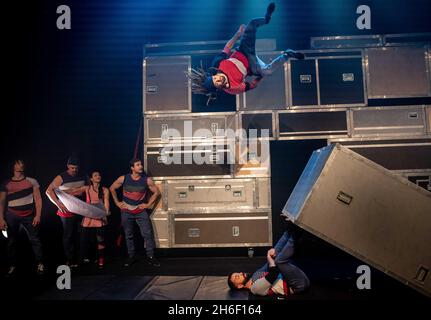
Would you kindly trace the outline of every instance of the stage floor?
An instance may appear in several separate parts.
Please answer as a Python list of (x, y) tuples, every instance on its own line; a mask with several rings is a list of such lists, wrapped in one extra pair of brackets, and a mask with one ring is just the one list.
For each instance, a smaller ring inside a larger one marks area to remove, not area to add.
[[(160, 258), (161, 267), (152, 267), (147, 265), (143, 259), (127, 269), (122, 268), (123, 259), (110, 260), (104, 270), (98, 270), (95, 265), (82, 267), (72, 272), (71, 290), (57, 290), (56, 285), (56, 274), (52, 266), (47, 275), (41, 277), (33, 276), (16, 277), (11, 279), (1, 278), (1, 286), (6, 299), (18, 298), (23, 299), (48, 300), (245, 300), (280, 299), (280, 297), (261, 297), (255, 296), (245, 291), (231, 292), (227, 285), (227, 274), (234, 271), (253, 272), (265, 262), (265, 257), (186, 257), (182, 258)], [(311, 282), (311, 288), (303, 294), (288, 296), (288, 300), (353, 300), (398, 298), (420, 300), (427, 298), (375, 269), (372, 269), (372, 290), (359, 290), (356, 286), (356, 269), (362, 262), (339, 251), (328, 258), (327, 254), (316, 253), (298, 257), (294, 262), (307, 273)]]

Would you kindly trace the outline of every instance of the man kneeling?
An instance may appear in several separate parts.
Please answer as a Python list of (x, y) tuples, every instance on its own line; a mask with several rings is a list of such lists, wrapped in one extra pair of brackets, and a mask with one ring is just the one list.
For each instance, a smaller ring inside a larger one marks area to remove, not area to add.
[(267, 263), (252, 275), (242, 272), (235, 272), (228, 275), (228, 284), (231, 289), (236, 290), (245, 289), (256, 295), (264, 296), (269, 295), (280, 295), (287, 296), (291, 294), (297, 294), (307, 290), (310, 284), (308, 277), (302, 270), (292, 264), (290, 258), (294, 252), (294, 241), (292, 236), (286, 231), (277, 243), (275, 247), (268, 250), (267, 257)]

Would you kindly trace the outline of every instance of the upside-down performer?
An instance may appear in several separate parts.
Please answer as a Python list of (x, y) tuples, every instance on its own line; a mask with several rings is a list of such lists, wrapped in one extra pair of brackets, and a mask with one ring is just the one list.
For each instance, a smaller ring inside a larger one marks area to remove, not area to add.
[[(267, 8), (267, 11), (264, 17), (252, 19), (247, 26), (241, 25), (239, 29), (235, 34), (232, 39), (227, 42), (222, 52), (215, 57), (211, 66), (207, 71), (202, 68), (192, 69), (188, 76), (192, 80), (192, 93), (207, 95), (209, 99), (214, 98), (219, 89), (229, 94), (236, 95), (255, 88), (264, 77), (271, 74), (286, 62), (289, 57), (300, 59), (304, 59), (304, 54), (294, 51), (290, 49), (286, 50), (269, 64), (265, 64), (256, 54), (255, 47), (257, 28), (270, 22), (271, 16), (275, 9), (275, 3), (270, 3)], [(256, 77), (250, 82), (245, 81), (247, 75)], [(235, 43), (241, 37), (239, 45), (234, 49), (232, 49)]]

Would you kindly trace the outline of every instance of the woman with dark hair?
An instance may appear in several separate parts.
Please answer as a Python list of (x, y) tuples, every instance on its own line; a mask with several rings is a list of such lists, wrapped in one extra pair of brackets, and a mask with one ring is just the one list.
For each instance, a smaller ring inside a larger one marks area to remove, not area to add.
[[(81, 256), (82, 262), (86, 263), (90, 262), (89, 257), (91, 249), (90, 245), (96, 238), (98, 257), (98, 264), (99, 268), (104, 268), (104, 254), (105, 244), (104, 227), (107, 223), (107, 218), (99, 219), (84, 217), (82, 221), (81, 238)], [(93, 205), (98, 206), (106, 210), (107, 216), (110, 215), (109, 208), (109, 190), (101, 185), (101, 175), (99, 171), (93, 170), (89, 178), (89, 182), (87, 186), (83, 186), (79, 188), (69, 189), (71, 190), (64, 191), (71, 194), (79, 194), (85, 192), (86, 196), (86, 202)]]

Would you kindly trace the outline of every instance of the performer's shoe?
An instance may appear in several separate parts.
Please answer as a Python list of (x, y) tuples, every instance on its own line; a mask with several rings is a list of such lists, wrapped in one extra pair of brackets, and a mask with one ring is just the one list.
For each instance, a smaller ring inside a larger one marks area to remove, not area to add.
[(159, 267), (160, 266), (160, 262), (154, 257), (147, 257), (146, 260), (148, 264), (155, 267)]
[(124, 267), (129, 267), (135, 263), (137, 262), (137, 261), (136, 257), (128, 257), (125, 262), (124, 265)]
[(45, 272), (45, 267), (43, 263), (39, 263), (37, 266), (37, 267), (36, 271), (38, 275), (43, 275)]
[(276, 3), (272, 2), (268, 5), (267, 10), (267, 11), (265, 15), (265, 21), (267, 25), (270, 22), (271, 16), (275, 9), (275, 4)]
[(103, 269), (104, 267), (104, 257), (103, 259), (102, 257), (98, 259), (98, 267), (99, 269)]
[(301, 60), (302, 60), (306, 57), (305, 56), (303, 53), (295, 51), (291, 49), (288, 49), (283, 52), (283, 53), (286, 57), (290, 57), (295, 58)]

